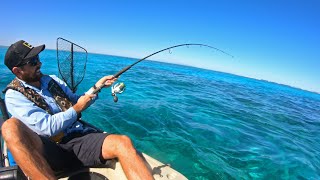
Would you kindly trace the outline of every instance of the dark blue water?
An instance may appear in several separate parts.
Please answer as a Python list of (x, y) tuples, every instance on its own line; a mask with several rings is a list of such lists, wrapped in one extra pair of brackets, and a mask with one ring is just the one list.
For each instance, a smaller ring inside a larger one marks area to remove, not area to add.
[[(320, 95), (318, 94), (272, 83), (196, 68), (150, 61), (143, 61), (121, 76), (119, 80), (125, 82), (127, 87), (125, 92), (119, 96), (119, 103), (114, 103), (109, 89), (104, 89), (100, 94), (100, 99), (83, 114), (83, 118), (104, 130), (113, 133), (125, 134), (131, 137), (138, 149), (163, 162), (169, 164), (190, 179), (320, 179)], [(80, 84), (78, 91), (82, 93), (88, 89), (102, 76), (115, 73), (119, 70), (135, 61), (134, 59), (94, 54), (89, 54), (86, 74), (82, 84)], [(40, 56), (43, 63), (42, 71), (47, 74), (58, 74), (56, 56), (56, 51), (45, 50)], [(1, 90), (13, 77), (10, 71), (1, 62), (0, 69)], [(0, 60), (4, 58), (5, 49), (0, 47)]]

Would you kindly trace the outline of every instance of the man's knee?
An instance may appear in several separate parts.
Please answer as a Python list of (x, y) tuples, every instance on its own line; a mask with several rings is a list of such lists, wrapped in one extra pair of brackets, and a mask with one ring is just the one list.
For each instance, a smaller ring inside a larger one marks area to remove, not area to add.
[(132, 141), (131, 140), (128, 136), (122, 135), (110, 135), (108, 136), (107, 136), (104, 142), (102, 149), (102, 154), (104, 158), (108, 159), (117, 157), (120, 158), (126, 158), (131, 157), (131, 156), (136, 154), (137, 152), (133, 145)]
[(118, 142), (119, 144), (118, 145), (121, 150), (127, 150), (125, 149), (129, 150), (134, 149), (134, 148), (133, 144), (131, 140), (128, 136), (124, 135), (121, 135), (119, 138), (119, 142)]
[(11, 118), (7, 120), (3, 123), (3, 124), (1, 128), (1, 132), (3, 137), (5, 141), (7, 141), (13, 138), (16, 138), (16, 134), (19, 129), (21, 128), (22, 124), (22, 122), (15, 118)]
[[(130, 154), (135, 153), (135, 149), (130, 138), (128, 136), (122, 135), (109, 135), (111, 136), (107, 137), (107, 143), (108, 141), (109, 145), (103, 147), (107, 148), (103, 150), (106, 151), (105, 154), (111, 154), (111, 156), (115, 156), (118, 157), (122, 156), (126, 156)], [(108, 152), (110, 153), (107, 153)]]

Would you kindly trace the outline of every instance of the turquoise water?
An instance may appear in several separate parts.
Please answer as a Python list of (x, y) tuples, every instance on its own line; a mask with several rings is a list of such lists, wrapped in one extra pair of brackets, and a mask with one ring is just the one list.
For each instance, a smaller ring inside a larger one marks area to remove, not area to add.
[[(119, 95), (119, 103), (114, 103), (109, 89), (103, 90), (100, 94), (100, 99), (83, 114), (83, 118), (104, 130), (113, 133), (126, 134), (132, 138), (136, 147), (140, 150), (163, 162), (167, 163), (190, 179), (320, 179), (320, 94), (313, 93), (276, 84), (232, 75), (218, 72), (183, 66), (149, 61), (139, 63), (120, 77), (119, 81), (124, 81), (127, 87), (125, 92)], [(93, 85), (102, 75), (114, 74), (125, 66), (133, 63), (135, 59), (94, 54), (89, 54), (86, 75), (77, 92), (83, 92)], [(40, 55), (43, 63), (42, 73), (50, 74), (58, 74), (55, 51), (47, 50)], [(1, 90), (13, 77), (10, 71), (1, 63), (0, 86)], [(0, 59), (3, 60), (6, 49), (0, 47)]]

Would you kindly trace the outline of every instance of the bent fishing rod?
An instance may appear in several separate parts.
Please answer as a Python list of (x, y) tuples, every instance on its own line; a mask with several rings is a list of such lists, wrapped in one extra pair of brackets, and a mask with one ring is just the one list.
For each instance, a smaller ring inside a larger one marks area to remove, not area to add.
[[(189, 43), (185, 44), (182, 44), (176, 45), (166, 48), (163, 49), (153, 53), (139, 60), (128, 66), (127, 66), (114, 75), (112, 76), (115, 78), (117, 78), (122, 74), (131, 68), (138, 63), (148, 58), (164, 51), (173, 49), (178, 47), (187, 46), (197, 46), (210, 48), (216, 50), (233, 58), (233, 56), (229, 54), (224, 51), (209, 45), (196, 43)], [(121, 93), (125, 90), (125, 86), (124, 83), (118, 83), (111, 87), (112, 95), (114, 98), (114, 102), (117, 102), (118, 100), (117, 96), (116, 95), (117, 93)], [(104, 86), (105, 88), (105, 84), (101, 84), (103, 85), (97, 87), (92, 93), (93, 94), (97, 94)]]

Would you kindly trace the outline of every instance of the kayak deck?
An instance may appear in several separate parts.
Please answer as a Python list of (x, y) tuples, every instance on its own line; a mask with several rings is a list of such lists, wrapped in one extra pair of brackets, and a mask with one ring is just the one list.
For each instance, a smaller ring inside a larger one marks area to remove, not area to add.
[[(115, 168), (87, 168), (78, 170), (67, 174), (66, 177), (60, 178), (60, 180), (76, 179), (77, 176), (88, 176), (92, 175), (101, 176), (97, 179), (121, 180), (125, 180), (127, 179), (119, 162), (117, 160), (115, 163)], [(186, 180), (187, 178), (183, 175), (172, 168), (168, 165), (164, 164), (149, 156), (143, 153), (142, 154), (143, 156), (149, 166), (152, 170), (153, 176), (156, 180)]]

